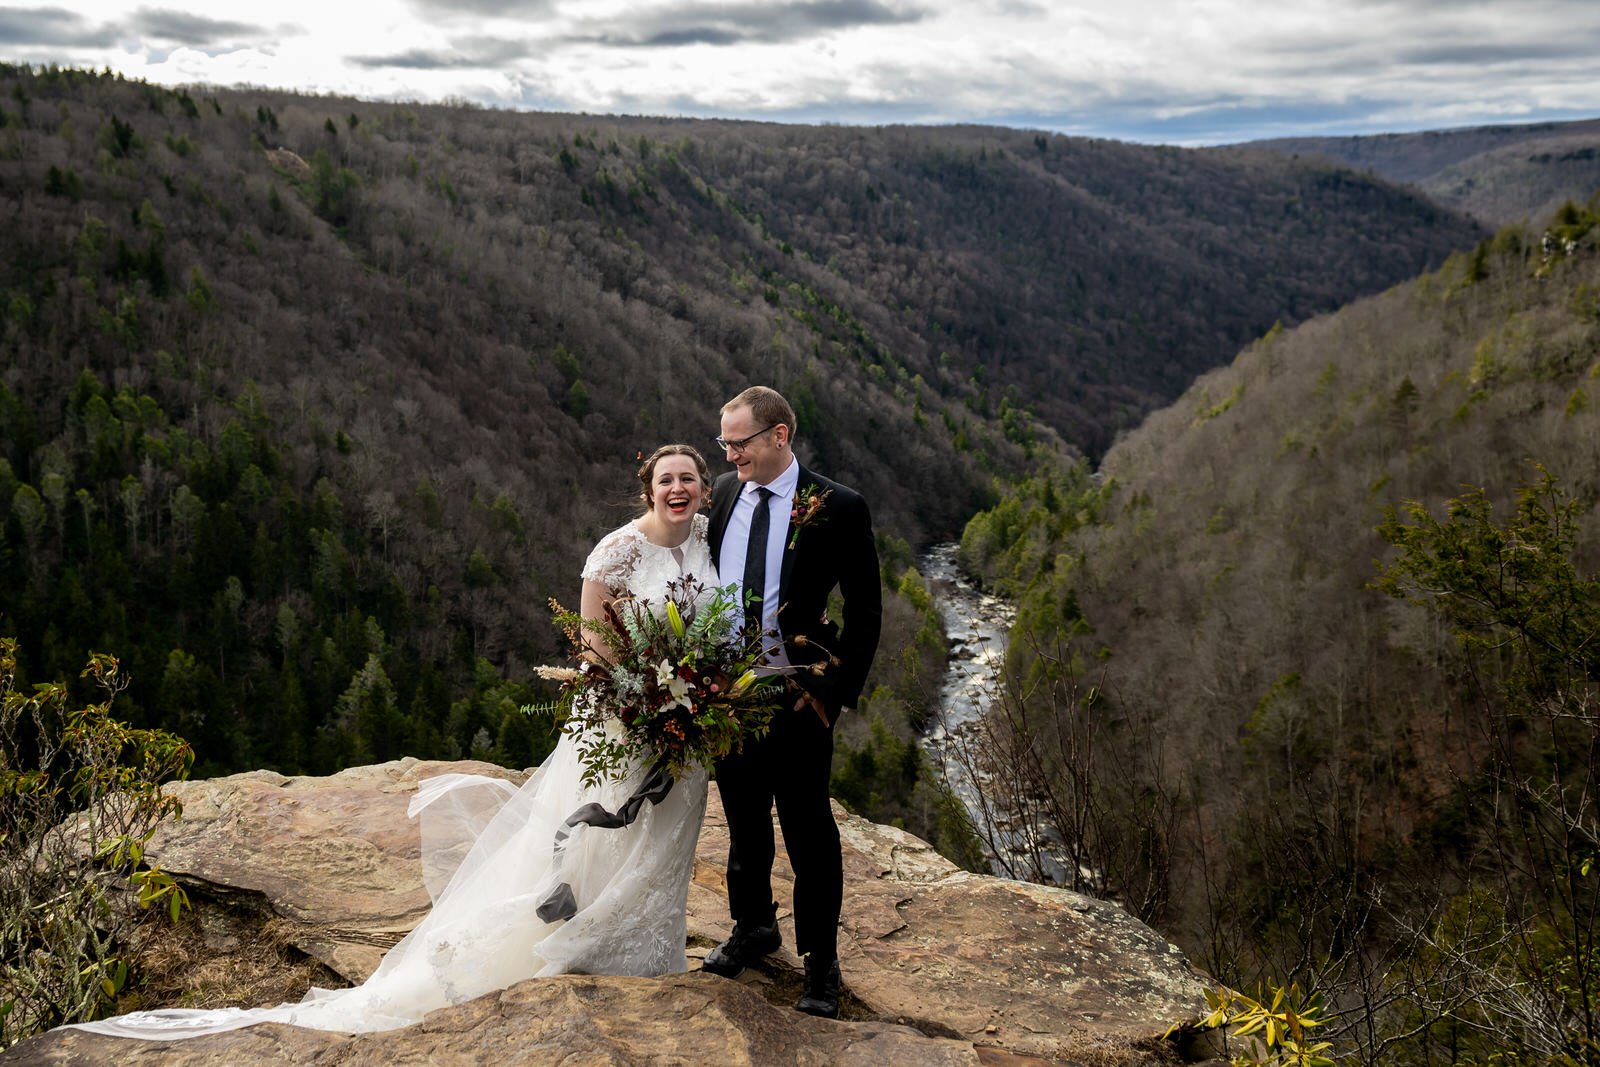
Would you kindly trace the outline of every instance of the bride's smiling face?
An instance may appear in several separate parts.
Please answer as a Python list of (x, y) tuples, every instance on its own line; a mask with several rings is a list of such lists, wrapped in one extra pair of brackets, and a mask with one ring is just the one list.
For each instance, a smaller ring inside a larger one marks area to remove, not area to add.
[(705, 488), (694, 459), (685, 455), (666, 455), (657, 460), (650, 482), (650, 510), (662, 521), (669, 524), (685, 523), (691, 520), (702, 504)]

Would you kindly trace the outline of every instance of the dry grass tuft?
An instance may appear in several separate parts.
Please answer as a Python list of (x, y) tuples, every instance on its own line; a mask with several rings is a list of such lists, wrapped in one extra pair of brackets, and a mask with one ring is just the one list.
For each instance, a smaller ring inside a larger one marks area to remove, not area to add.
[(195, 897), (196, 908), (175, 924), (157, 922), (142, 926), (131, 948), (131, 969), (137, 977), (119, 1003), (119, 1012), (175, 1007), (199, 1008), (268, 1006), (301, 999), (312, 985), (331, 988), (348, 986), (347, 981), (294, 946), (292, 938), (299, 926), (272, 913), (262, 902), (249, 907), (230, 906)]

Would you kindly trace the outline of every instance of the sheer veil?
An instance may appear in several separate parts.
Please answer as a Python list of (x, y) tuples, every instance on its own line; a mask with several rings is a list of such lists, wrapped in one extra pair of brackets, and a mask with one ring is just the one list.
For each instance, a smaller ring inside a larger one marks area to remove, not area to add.
[[(558, 848), (558, 833), (579, 806), (595, 802), (614, 812), (644, 782), (649, 768), (638, 764), (620, 779), (585, 787), (574, 741), (564, 735), (551, 755), (520, 788), (504, 780), (454, 773), (424, 780), (409, 805), (422, 837), (422, 876), (435, 905), (421, 923), (389, 952), (365, 984), (345, 990), (312, 989), (301, 1002), (262, 1008), (172, 1009), (139, 1012), (76, 1026), (97, 1033), (145, 1039), (184, 1039), (270, 1021), (345, 1033), (392, 1029), (418, 1022), (426, 1013), (530, 978), (561, 974), (655, 975), (685, 971), (686, 897), (707, 790), (705, 770), (688, 773), (654, 804), (644, 804), (632, 824), (616, 829), (576, 825)], [(644, 596), (660, 596), (667, 582), (688, 573), (716, 582), (705, 540), (705, 516), (697, 516), (689, 543), (675, 551), (652, 545), (630, 524), (605, 537), (591, 555), (583, 573)], [(572, 917), (548, 923), (538, 916), (539, 905), (564, 881), (578, 905)]]

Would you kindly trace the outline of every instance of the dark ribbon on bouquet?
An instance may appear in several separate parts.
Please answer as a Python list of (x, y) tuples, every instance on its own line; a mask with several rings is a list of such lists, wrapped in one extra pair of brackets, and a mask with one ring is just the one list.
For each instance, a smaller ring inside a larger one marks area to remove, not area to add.
[[(577, 809), (555, 833), (554, 868), (560, 870), (568, 839), (577, 826), (586, 825), (592, 828), (614, 829), (628, 826), (637, 818), (645, 803), (658, 804), (671, 792), (674, 782), (664, 760), (658, 760), (630, 797), (613, 813), (597, 802), (588, 803)], [(535, 910), (539, 918), (547, 923), (570, 919), (579, 909), (570, 883), (563, 881), (552, 889)]]

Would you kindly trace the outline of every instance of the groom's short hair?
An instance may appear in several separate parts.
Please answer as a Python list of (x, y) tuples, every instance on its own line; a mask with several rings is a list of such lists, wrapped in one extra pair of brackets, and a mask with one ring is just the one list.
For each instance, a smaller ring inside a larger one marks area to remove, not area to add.
[(764, 386), (753, 386), (746, 389), (724, 405), (721, 410), (724, 414), (736, 408), (748, 406), (755, 421), (771, 425), (782, 424), (788, 427), (791, 438), (797, 430), (795, 411), (786, 399), (774, 389)]

